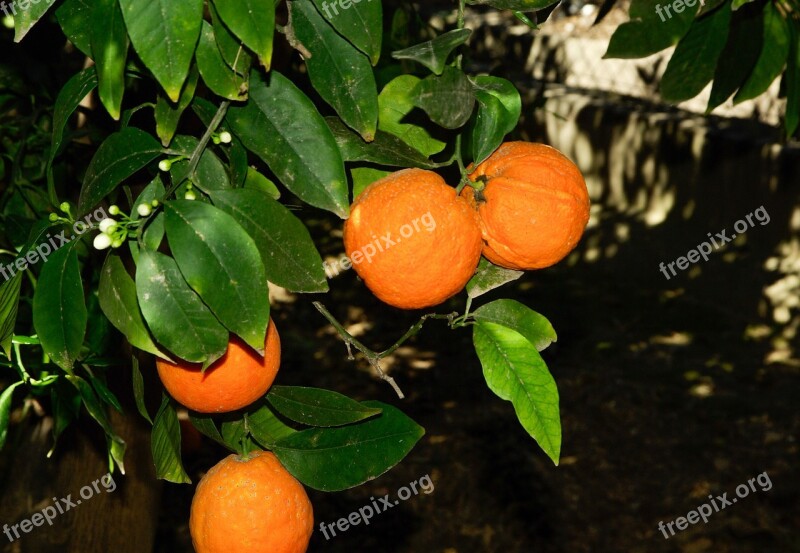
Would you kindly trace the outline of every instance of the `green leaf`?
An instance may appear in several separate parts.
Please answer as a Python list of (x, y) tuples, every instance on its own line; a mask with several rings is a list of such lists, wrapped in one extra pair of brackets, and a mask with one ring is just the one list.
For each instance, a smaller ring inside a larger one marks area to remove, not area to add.
[(272, 448), (276, 442), (289, 436), (297, 432), (285, 424), (279, 419), (268, 405), (264, 404), (255, 410), (247, 413), (246, 418), (248, 429), (251, 435), (258, 443), (267, 448)]
[(329, 116), (324, 119), (333, 134), (345, 161), (363, 161), (383, 165), (407, 168), (408, 167), (431, 168), (435, 166), (429, 159), (394, 135), (381, 131), (377, 131), (373, 141), (367, 143), (357, 134), (344, 125), (338, 117)]
[(317, 9), (333, 27), (352, 44), (369, 57), (373, 66), (377, 64), (380, 57), (381, 51), (383, 24), (383, 13), (381, 0), (354, 0), (348, 1), (314, 0)]
[[(91, 58), (91, 38), (92, 26), (85, 23), (90, 19), (94, 4), (89, 0), (66, 0), (56, 9), (55, 14), (59, 24), (67, 38), (82, 52), (87, 56)], [(85, 70), (94, 73), (94, 68), (89, 67)]]
[[(247, 178), (249, 175), (248, 157), (247, 150), (239, 139), (233, 135), (229, 148), (230, 174), (231, 183), (234, 188), (238, 188), (246, 185)], [(277, 194), (276, 199), (280, 197), (280, 194), (276, 188), (269, 193)]]
[(385, 86), (378, 97), (379, 107), (379, 118), (378, 129), (385, 131), (398, 137), (411, 147), (416, 149), (426, 156), (430, 156), (441, 152), (447, 146), (445, 142), (435, 139), (424, 126), (407, 121), (407, 117), (415, 108), (412, 92), (420, 82), (419, 78), (412, 75), (403, 75), (394, 79)]
[(469, 281), (466, 286), (467, 293), (470, 298), (476, 298), (509, 282), (519, 279), (524, 273), (524, 271), (518, 271), (497, 266), (493, 264), (484, 258), (481, 258), (475, 274)]
[(739, 10), (739, 9), (745, 5), (755, 1), (756, 0), (733, 0), (732, 5), (732, 10), (735, 11)]
[(790, 42), (790, 36), (789, 25), (778, 10), (774, 6), (773, 2), (766, 2), (763, 9), (764, 19), (763, 34), (764, 38), (762, 48), (758, 59), (752, 72), (734, 97), (734, 103), (738, 103), (755, 98), (767, 90), (775, 79), (781, 74), (788, 58)]
[(70, 372), (80, 351), (87, 324), (87, 312), (77, 255), (73, 244), (63, 246), (52, 253), (42, 267), (33, 299), (33, 323), (44, 351), (65, 371)]
[(174, 136), (183, 113), (193, 100), (199, 78), (199, 74), (195, 66), (193, 66), (184, 85), (177, 103), (173, 102), (163, 95), (159, 94), (157, 99), (155, 108), (156, 132), (164, 147), (168, 147)]
[[(11, 11), (16, 3), (16, 9), (14, 13), (15, 34), (14, 41), (18, 43), (26, 36), (29, 31), (45, 14), (53, 4), (53, 0), (39, 0), (38, 2), (19, 0), (14, 3), (9, 2)], [(5, 8), (5, 4), (3, 4), (5, 14), (9, 8)]]
[[(228, 174), (223, 163), (212, 150), (207, 148), (203, 151), (194, 173), (188, 176), (189, 160), (185, 160), (173, 162), (170, 173), (173, 182), (180, 182), (188, 178), (201, 190), (205, 193), (215, 190), (227, 189), (231, 188)], [(199, 142), (196, 138), (184, 135), (179, 135), (174, 138), (171, 150), (182, 153), (190, 158)]]
[(323, 99), (334, 108), (344, 122), (359, 133), (367, 141), (372, 141), (377, 127), (378, 111), (377, 87), (369, 60), (336, 32), (317, 11), (311, 0), (295, 0), (289, 3), (294, 31), (297, 37), (312, 55), (304, 59), (312, 85)]
[(245, 48), (241, 40), (234, 36), (221, 19), (213, 3), (209, 3), (208, 6), (212, 21), (215, 39), (220, 52), (226, 64), (232, 68), (236, 73), (244, 77), (249, 75), (252, 60), (252, 56)]
[(195, 428), (204, 435), (214, 440), (220, 444), (227, 447), (227, 446), (214, 421), (213, 417), (210, 415), (206, 415), (190, 411), (189, 414), (189, 419)]
[(116, 186), (155, 159), (161, 154), (161, 146), (148, 133), (133, 127), (127, 127), (122, 130), (111, 135), (101, 144), (87, 168), (78, 204), (78, 213), (83, 214), (100, 202), (105, 196), (114, 190)]
[(392, 173), (391, 172), (370, 167), (354, 167), (350, 169), (353, 184), (352, 191), (352, 196), (354, 199), (358, 197), (365, 188), (374, 182)]
[(144, 382), (143, 377), (139, 368), (139, 362), (135, 355), (131, 357), (132, 373), (132, 385), (136, 406), (139, 413), (143, 417), (152, 425), (153, 421), (149, 415), (145, 401)]
[(479, 321), (474, 327), (473, 340), (489, 388), (502, 399), (511, 401), (518, 418), (525, 429), (535, 440), (557, 466), (559, 460), (561, 447), (561, 429), (557, 386), (540, 355), (532, 343), (520, 333), (494, 322)]
[(129, 44), (127, 32), (118, 0), (97, 0), (91, 13), (91, 42), (92, 56), (95, 61), (99, 84), (98, 93), (101, 101), (111, 117), (115, 120), (119, 120), (123, 96), (125, 89), (125, 66)]
[(170, 351), (189, 362), (203, 362), (206, 367), (225, 353), (228, 343), (228, 333), (202, 301), (192, 290), (184, 280), (174, 260), (166, 255), (142, 249), (139, 255), (136, 276), (136, 289), (142, 314), (156, 340)]
[(7, 439), (8, 428), (9, 426), (13, 392), (19, 386), (24, 383), (22, 381), (9, 385), (0, 395), (0, 451), (3, 448)]
[(213, 0), (218, 15), (232, 33), (237, 36), (252, 50), (257, 54), (262, 65), (269, 71), (273, 49), (273, 39), (275, 24), (275, 0), (241, 0), (235, 3), (228, 0)]
[(97, 85), (97, 73), (92, 66), (72, 76), (59, 93), (54, 106), (53, 115), (53, 126), (50, 153), (48, 164), (49, 166), (56, 156), (63, 140), (65, 127), (69, 118), (82, 101)]
[(660, 83), (661, 97), (668, 102), (677, 103), (692, 98), (701, 92), (714, 76), (717, 65), (717, 61), (725, 46), (731, 17), (731, 12), (727, 4), (707, 16), (697, 19), (683, 38), (679, 42), (668, 64)]
[(177, 102), (188, 74), (200, 32), (203, 15), (203, 0), (119, 0), (130, 39), (134, 48), (144, 64), (151, 72), (173, 102)]
[(483, 94), (488, 94), (497, 98), (511, 117), (503, 123), (507, 133), (515, 129), (521, 112), (522, 106), (521, 98), (519, 92), (512, 82), (506, 79), (487, 75), (488, 76), (477, 76), (470, 79), (476, 95)]
[(107, 386), (105, 382), (96, 376), (89, 375), (89, 380), (99, 399), (103, 402), (113, 407), (120, 413), (124, 413), (122, 407), (118, 399), (112, 391)]
[(269, 302), (267, 281), (258, 248), (253, 240), (231, 215), (211, 205), (199, 201), (179, 200), (165, 203), (165, 229), (172, 253), (187, 283), (227, 328), (238, 335), (255, 350), (263, 355), (267, 327), (269, 319)]
[(18, 270), (12, 277), (4, 282), (0, 287), (0, 325), (0, 344), (7, 358), (11, 359), (11, 348), (18, 311), (22, 278), (24, 273)]
[(124, 475), (123, 457), (125, 450), (125, 442), (116, 434), (111, 426), (105, 407), (98, 398), (90, 384), (80, 377), (73, 375), (67, 375), (67, 380), (78, 390), (81, 399), (89, 414), (101, 427), (105, 433), (109, 444), (109, 452), (113, 453), (112, 458), (118, 465)]
[(244, 188), (259, 191), (268, 195), (273, 199), (278, 200), (280, 197), (280, 192), (276, 185), (272, 181), (252, 167), (248, 167), (244, 183)]
[(437, 75), (442, 75), (448, 58), (453, 51), (461, 45), (466, 43), (471, 33), (470, 29), (456, 29), (438, 36), (433, 39), (392, 53), (392, 57), (396, 59), (407, 59), (416, 61), (429, 69)]
[(151, 449), (156, 471), (156, 478), (179, 484), (186, 483), (192, 483), (182, 464), (180, 448), (181, 442), (181, 435), (180, 424), (175, 410), (169, 398), (164, 393), (162, 402), (154, 421), (151, 438)]
[(791, 33), (792, 39), (787, 69), (786, 84), (786, 91), (787, 103), (785, 119), (785, 126), (787, 138), (793, 136), (800, 122), (800, 33), (795, 26), (791, 26)]
[(215, 205), (234, 219), (252, 238), (260, 254), (266, 273), (267, 280), (295, 292), (326, 292), (328, 287), (322, 267), (322, 260), (305, 225), (284, 206), (262, 192), (251, 189), (237, 189), (233, 190), (212, 192), (210, 196)]
[[(630, 21), (619, 26), (612, 36), (604, 58), (621, 58), (626, 59), (646, 57), (665, 49), (677, 43), (689, 29), (693, 22), (698, 8), (697, 2), (691, 7), (684, 6), (680, 13), (671, 9), (669, 18), (663, 9), (658, 9), (662, 6), (652, 0), (633, 0), (629, 11)], [(664, 6), (671, 8), (671, 4), (665, 2)]]
[(139, 310), (135, 283), (126, 270), (119, 256), (115, 254), (109, 254), (101, 270), (98, 293), (101, 309), (112, 325), (124, 335), (130, 344), (142, 350), (158, 356), (164, 359), (169, 359), (157, 347), (152, 340)]
[(543, 316), (517, 301), (509, 299), (500, 299), (484, 305), (473, 312), (472, 316), (476, 321), (496, 323), (513, 330), (521, 334), (530, 341), (537, 351), (542, 351), (557, 340), (557, 335), (550, 322)]
[(341, 426), (358, 422), (379, 415), (382, 411), (378, 408), (366, 407), (360, 403), (336, 392), (318, 388), (283, 386), (273, 386), (266, 398), (278, 412), (293, 421), (310, 426), (323, 427), (330, 427)]
[(748, 8), (734, 14), (730, 27), (728, 39), (725, 48), (719, 58), (709, 99), (706, 112), (708, 113), (723, 103), (742, 85), (753, 69), (761, 51), (763, 38), (763, 11)]
[(474, 128), (472, 134), (472, 144), (473, 162), (477, 164), (483, 161), (500, 145), (507, 134), (515, 129), (521, 113), (521, 98), (515, 86), (510, 82), (504, 79), (488, 76), (480, 76), (473, 79), (472, 82), (478, 105)]
[(331, 211), (344, 219), (349, 215), (348, 192), (343, 160), (332, 134), (312, 103), (292, 82), (276, 71), (270, 71), (268, 85), (258, 71), (251, 74), (250, 100), (244, 107), (233, 107), (228, 110), (227, 120), (232, 130), (248, 149), (260, 157), (287, 188), (308, 204)]
[(247, 92), (248, 76), (239, 74), (226, 63), (218, 47), (211, 24), (203, 21), (202, 30), (196, 53), (197, 66), (203, 80), (212, 92), (224, 98), (231, 100), (243, 100), (247, 98)]
[(558, 2), (560, 0), (468, 0), (467, 4), (478, 5), (489, 5), (498, 9), (503, 9), (523, 11), (534, 11), (543, 9)]
[(307, 486), (322, 491), (339, 491), (357, 486), (380, 476), (402, 460), (424, 434), (425, 430), (395, 407), (375, 401), (365, 401), (362, 406), (383, 409), (381, 415), (358, 424), (333, 428), (315, 428), (297, 432), (275, 443), (272, 450), (290, 473)]
[(417, 84), (413, 92), (414, 104), (424, 110), (434, 122), (445, 128), (454, 129), (461, 127), (467, 122), (471, 115), (475, 104), (475, 94), (469, 81), (464, 72), (449, 65), (440, 76), (430, 75)]
[[(163, 211), (159, 211), (151, 215), (143, 230), (141, 226), (139, 231), (142, 232), (142, 243), (145, 248), (155, 251), (157, 251), (160, 246), (164, 236), (164, 220)], [(133, 205), (131, 213), (131, 220), (136, 221), (141, 218), (138, 213), (138, 206), (144, 204), (148, 204), (152, 205), (153, 200), (163, 201), (166, 191), (162, 181), (160, 175), (156, 175), (150, 183), (145, 187), (137, 198)], [(138, 243), (133, 241), (128, 241), (134, 256), (134, 261), (138, 261)]]

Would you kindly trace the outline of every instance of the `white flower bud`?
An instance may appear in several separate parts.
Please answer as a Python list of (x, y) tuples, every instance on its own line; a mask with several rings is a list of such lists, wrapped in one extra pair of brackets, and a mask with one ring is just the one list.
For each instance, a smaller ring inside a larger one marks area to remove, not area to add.
[(172, 163), (170, 160), (164, 159), (159, 162), (158, 166), (160, 171), (165, 172), (166, 172), (170, 171)]
[(145, 217), (151, 214), (152, 210), (151, 206), (147, 204), (141, 204), (137, 206), (137, 212), (141, 217)]
[(117, 225), (117, 221), (113, 219), (109, 218), (104, 218), (99, 224), (99, 230), (103, 233), (110, 234), (114, 229)]
[(114, 216), (119, 215), (120, 211), (119, 207), (116, 205), (111, 205), (108, 210), (109, 214)]
[(185, 200), (195, 200), (197, 196), (193, 190), (187, 190), (184, 195)]
[(225, 144), (231, 143), (232, 137), (229, 131), (224, 131), (220, 133), (219, 137), (221, 142)]
[(112, 244), (112, 240), (110, 236), (104, 233), (100, 233), (94, 238), (93, 245), (97, 250), (103, 250), (108, 248)]

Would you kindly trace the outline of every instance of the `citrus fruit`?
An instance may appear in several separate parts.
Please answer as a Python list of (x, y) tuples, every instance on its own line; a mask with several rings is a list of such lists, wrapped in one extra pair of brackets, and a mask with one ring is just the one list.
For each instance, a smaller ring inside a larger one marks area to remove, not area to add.
[(460, 291), (475, 272), (481, 251), (481, 235), (475, 211), (437, 173), (419, 169), (406, 169), (391, 174), (369, 185), (354, 201), (350, 217), (344, 224), (344, 243), (346, 252), (355, 270), (372, 292), (385, 303), (404, 309), (414, 309), (437, 305)]
[(304, 488), (281, 464), (275, 455), (269, 452), (257, 451), (249, 454), (246, 459), (234, 454), (230, 455), (211, 468), (200, 481), (192, 501), (189, 526), (195, 553), (302, 553), (306, 551), (313, 529), (313, 509)]
[(589, 198), (584, 178), (575, 164), (557, 150), (547, 145), (525, 142), (509, 142), (503, 144), (488, 158), (476, 167), (469, 176), (471, 180), (484, 186), (479, 192), (467, 185), (461, 193), (479, 213), (484, 256), (495, 264), (512, 269), (524, 270), (548, 267), (563, 259), (576, 246), (582, 235), (589, 218)]
[(252, 403), (264, 395), (272, 384), (279, 368), (281, 355), (280, 339), (274, 323), (270, 318), (267, 330), (265, 345), (265, 354), (263, 358), (237, 337), (232, 338), (224, 355), (202, 372), (201, 365), (187, 362), (174, 363), (159, 359), (156, 364), (159, 376), (164, 386), (173, 398), (190, 409), (203, 413), (221, 413), (240, 409)]

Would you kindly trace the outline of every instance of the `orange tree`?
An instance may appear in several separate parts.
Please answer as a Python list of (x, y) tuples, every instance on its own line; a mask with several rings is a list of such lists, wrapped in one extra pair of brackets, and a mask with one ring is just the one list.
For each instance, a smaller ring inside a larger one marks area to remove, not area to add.
[[(463, 26), (466, 2), (511, 11), (534, 29), (556, 2), (552, 0), (459, 0), (451, 31), (417, 33), (413, 11), (404, 7), (386, 14), (380, 0), (330, 2), (322, 0), (65, 0), (18, 3), (12, 19), (17, 42), (41, 19), (54, 19), (76, 51), (94, 62), (67, 80), (51, 105), (18, 86), (13, 75), (0, 73), (0, 111), (5, 153), (2, 158), (3, 282), (0, 286), (0, 337), (6, 386), (0, 394), (0, 447), (7, 438), (11, 408), (33, 398), (54, 417), (53, 443), (84, 409), (106, 432), (110, 467), (124, 471), (125, 443), (114, 431), (106, 411), (121, 405), (107, 384), (107, 368), (119, 364), (118, 348), (108, 345), (112, 325), (137, 350), (155, 356), (166, 386), (158, 412), (149, 413), (143, 398), (145, 375), (132, 357), (132, 389), (139, 412), (152, 424), (152, 453), (158, 477), (177, 483), (190, 481), (182, 465), (176, 400), (196, 390), (204, 400), (189, 418), (199, 431), (238, 454), (268, 449), (303, 485), (326, 491), (344, 490), (379, 476), (404, 458), (425, 431), (397, 407), (377, 401), (355, 401), (330, 390), (271, 385), (280, 357), (278, 333), (270, 340), (268, 282), (300, 294), (328, 291), (324, 264), (303, 222), (281, 202), (282, 194), (347, 220), (347, 249), (356, 268), (380, 298), (404, 308), (429, 307), (466, 287), (466, 305), (462, 313), (427, 313), (389, 349), (377, 353), (349, 334), (320, 301), (313, 305), (403, 398), (400, 385), (381, 370), (380, 362), (431, 319), (443, 319), (452, 329), (470, 328), (488, 387), (514, 407), (521, 424), (555, 464), (560, 458), (561, 432), (557, 386), (539, 352), (557, 338), (547, 318), (518, 302), (503, 298), (472, 309), (480, 295), (563, 258), (577, 243), (588, 217), (588, 195), (581, 175), (570, 161), (545, 146), (501, 144), (518, 123), (522, 104), (515, 86), (504, 78), (467, 72), (462, 61), (471, 32)], [(711, 108), (733, 95), (741, 101), (760, 94), (782, 73), (789, 100), (785, 129), (790, 136), (797, 129), (800, 74), (796, 1), (709, 0), (662, 23), (650, 0), (633, 0), (631, 17), (613, 36), (607, 57), (643, 57), (678, 43), (661, 85), (665, 98), (676, 101), (692, 97), (713, 79)], [(385, 224), (414, 226), (413, 237), (384, 251), (381, 233)], [(106, 115), (92, 109), (88, 124), (86, 107), (99, 100)], [(434, 170), (457, 176), (448, 188)]]

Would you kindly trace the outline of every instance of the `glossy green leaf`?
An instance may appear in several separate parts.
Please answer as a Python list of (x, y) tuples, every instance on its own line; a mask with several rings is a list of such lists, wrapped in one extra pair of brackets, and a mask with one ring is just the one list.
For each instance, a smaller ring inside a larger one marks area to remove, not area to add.
[(144, 64), (151, 72), (173, 102), (177, 102), (188, 74), (200, 32), (203, 15), (203, 0), (119, 0), (130, 39), (134, 48)]
[(212, 92), (224, 98), (231, 100), (245, 100), (247, 96), (248, 75), (240, 75), (225, 62), (218, 47), (211, 24), (203, 22), (201, 34), (196, 53), (197, 66), (203, 80)]
[(743, 84), (752, 71), (761, 51), (763, 39), (763, 15), (760, 9), (754, 12), (751, 8), (739, 11), (734, 15), (730, 26), (728, 39), (725, 48), (719, 58), (717, 65), (706, 111), (709, 112), (723, 103)]
[(176, 411), (168, 397), (164, 395), (153, 425), (151, 440), (151, 450), (156, 472), (156, 478), (179, 484), (184, 483), (192, 483), (182, 464), (181, 453), (181, 430)]
[(189, 420), (198, 431), (204, 435), (212, 439), (221, 445), (228, 447), (227, 446), (212, 416), (190, 411), (189, 414)]
[(243, 187), (245, 188), (259, 191), (268, 195), (277, 201), (280, 197), (280, 192), (275, 183), (260, 173), (255, 169), (248, 166), (245, 181)]
[(96, 376), (89, 375), (89, 380), (99, 399), (103, 402), (112, 407), (120, 413), (124, 412), (121, 405), (115, 394), (109, 389), (104, 381)]
[(454, 129), (461, 127), (468, 121), (473, 111), (475, 100), (475, 94), (468, 78), (460, 69), (448, 66), (440, 76), (432, 75), (425, 78), (417, 85), (412, 93), (414, 104), (424, 110), (434, 122), (445, 128)]
[(339, 393), (328, 390), (317, 388), (286, 386), (272, 386), (266, 400), (282, 415), (293, 421), (310, 426), (323, 427), (330, 427), (341, 426), (358, 422), (378, 415), (383, 411), (379, 408), (368, 407)]
[(732, 5), (732, 10), (735, 11), (739, 10), (739, 9), (745, 5), (755, 1), (756, 0), (733, 0)]
[(199, 78), (199, 74), (195, 66), (192, 66), (177, 103), (170, 100), (162, 94), (158, 95), (155, 109), (156, 131), (164, 147), (168, 147), (174, 136), (183, 113), (193, 100)]
[(540, 355), (532, 343), (520, 333), (494, 322), (479, 321), (474, 327), (473, 340), (489, 388), (500, 398), (511, 402), (523, 427), (537, 442), (554, 463), (558, 465), (561, 449), (561, 429), (558, 392), (556, 384)]
[[(245, 186), (250, 170), (248, 163), (248, 155), (247, 150), (239, 139), (235, 136), (233, 136), (228, 150), (229, 154), (229, 159), (230, 177), (231, 183), (234, 188)], [(276, 199), (280, 197), (280, 193), (276, 190), (269, 193), (277, 193)]]
[(431, 168), (436, 165), (417, 150), (409, 146), (399, 138), (389, 133), (378, 130), (372, 142), (366, 142), (357, 134), (352, 131), (337, 117), (325, 117), (326, 122), (334, 136), (345, 161), (362, 161), (383, 165), (407, 168), (408, 167)]
[(357, 131), (367, 142), (373, 140), (377, 126), (378, 110), (377, 87), (369, 60), (336, 32), (317, 11), (311, 0), (294, 0), (290, 4), (294, 33), (311, 54), (305, 61), (312, 85), (322, 98), (335, 109), (340, 118), (350, 127)]
[(10, 6), (6, 7), (3, 3), (4, 10), (7, 14), (10, 10), (14, 10), (14, 16), (15, 34), (14, 41), (18, 43), (26, 36), (29, 31), (46, 13), (53, 4), (53, 0), (39, 0), (35, 2), (32, 0), (18, 0), (13, 3), (9, 1)]
[(199, 141), (194, 137), (183, 135), (178, 135), (174, 139), (170, 149), (175, 152), (179, 152), (187, 156), (186, 160), (173, 162), (170, 173), (174, 183), (183, 181), (187, 177), (200, 189), (206, 193), (215, 190), (221, 190), (231, 188), (228, 174), (223, 163), (212, 150), (208, 148), (203, 151), (194, 173), (191, 175), (187, 175), (189, 167), (189, 159), (192, 155)]
[(550, 322), (545, 317), (529, 308), (525, 305), (515, 300), (507, 299), (500, 299), (484, 305), (473, 312), (472, 316), (476, 321), (496, 323), (520, 333), (529, 340), (538, 351), (542, 351), (557, 340), (557, 335)]
[[(163, 211), (159, 211), (151, 216), (143, 229), (140, 227), (139, 231), (143, 233), (141, 241), (145, 248), (155, 251), (157, 251), (160, 246), (164, 236), (164, 220)], [(152, 207), (152, 201), (156, 200), (160, 201), (164, 198), (166, 191), (162, 181), (160, 175), (156, 175), (150, 183), (144, 188), (135, 201), (131, 211), (131, 219), (136, 221), (141, 218), (138, 213), (138, 206), (144, 204), (150, 204)], [(129, 241), (134, 257), (134, 261), (138, 261), (138, 242)]]
[(272, 171), (287, 188), (308, 204), (328, 210), (346, 219), (349, 213), (348, 192), (343, 160), (332, 134), (312, 103), (292, 82), (276, 71), (270, 71), (268, 85), (258, 71), (251, 74), (250, 100), (244, 107), (233, 107), (228, 110), (227, 121), (231, 129), (247, 148), (267, 163)]
[(424, 434), (425, 430), (395, 407), (375, 401), (366, 401), (361, 405), (382, 410), (381, 415), (353, 425), (333, 428), (315, 428), (297, 432), (275, 443), (272, 450), (290, 473), (307, 486), (322, 491), (338, 491), (354, 487), (380, 476), (402, 460)]
[(693, 22), (698, 9), (699, 3), (691, 7), (684, 6), (680, 13), (671, 10), (669, 18), (662, 7), (672, 7), (667, 3), (663, 6), (650, 0), (632, 0), (629, 12), (630, 21), (622, 24), (617, 28), (612, 36), (604, 58), (642, 58), (661, 51), (675, 44), (686, 34)]
[(264, 447), (272, 448), (276, 442), (289, 436), (297, 432), (285, 424), (279, 419), (268, 405), (264, 404), (246, 414), (247, 427), (250, 434), (256, 441)]
[(484, 258), (481, 258), (475, 274), (469, 281), (466, 286), (467, 293), (469, 297), (474, 298), (478, 297), (507, 283), (517, 280), (524, 274), (524, 271), (518, 271), (497, 266), (493, 264)]
[[(89, 0), (64, 0), (55, 12), (58, 22), (67, 38), (82, 52), (87, 56), (91, 58), (91, 37), (92, 27), (85, 23), (90, 19), (94, 3)], [(88, 68), (87, 70), (94, 72), (93, 68)]]
[(71, 371), (80, 351), (87, 324), (87, 312), (77, 255), (71, 243), (53, 252), (42, 266), (33, 300), (33, 323), (43, 349), (51, 358), (57, 364), (67, 372)]
[(111, 135), (101, 144), (91, 161), (85, 175), (78, 204), (78, 213), (83, 214), (96, 205), (119, 184), (158, 157), (161, 153), (161, 146), (147, 133), (134, 127), (127, 127), (122, 130)]
[(105, 406), (98, 398), (93, 388), (87, 381), (80, 377), (73, 375), (67, 375), (67, 379), (78, 391), (84, 406), (89, 414), (101, 427), (104, 431), (108, 440), (109, 452), (113, 453), (112, 457), (124, 474), (123, 458), (126, 447), (124, 440), (116, 434), (111, 426), (106, 410)]
[(252, 57), (240, 39), (233, 35), (230, 30), (222, 21), (213, 3), (208, 4), (213, 26), (214, 36), (221, 55), (227, 65), (233, 69), (238, 74), (244, 77), (249, 75), (252, 61)]
[(95, 62), (98, 79), (98, 94), (102, 103), (113, 119), (119, 120), (123, 96), (125, 89), (125, 67), (129, 44), (126, 26), (117, 0), (96, 0), (91, 13), (91, 42), (92, 56)]
[(771, 1), (764, 4), (764, 5), (763, 34), (764, 38), (761, 52), (753, 70), (734, 97), (734, 103), (738, 103), (755, 98), (767, 90), (776, 78), (782, 73), (789, 55), (790, 33), (787, 22)]
[(13, 391), (24, 382), (20, 381), (10, 385), (0, 393), (0, 451), (4, 446), (7, 438), (12, 402)]
[(91, 66), (71, 77), (60, 91), (55, 103), (53, 113), (53, 124), (49, 163), (50, 164), (57, 155), (63, 140), (65, 127), (69, 118), (79, 105), (82, 100), (97, 86), (97, 73)]
[(471, 33), (470, 29), (456, 29), (438, 36), (433, 39), (392, 53), (392, 57), (396, 59), (406, 59), (413, 60), (425, 66), (437, 75), (442, 75), (448, 58), (453, 51), (467, 41)]
[(392, 173), (390, 171), (382, 170), (370, 167), (354, 167), (350, 169), (353, 184), (352, 189), (352, 196), (354, 199), (358, 197), (365, 188), (374, 182)]
[(217, 207), (198, 201), (179, 200), (167, 202), (164, 207), (165, 213), (165, 229), (172, 253), (187, 283), (227, 328), (239, 336), (256, 351), (263, 355), (267, 324), (269, 320), (269, 303), (267, 281), (259, 251), (254, 241), (232, 216)]
[(472, 145), (473, 161), (476, 165), (486, 159), (502, 142), (505, 136), (516, 128), (521, 112), (521, 98), (515, 86), (505, 79), (488, 76), (479, 76), (472, 79), (472, 83), (478, 104), (474, 128), (472, 134)]
[(136, 289), (142, 314), (157, 342), (178, 356), (190, 362), (203, 362), (206, 367), (224, 354), (228, 344), (228, 332), (219, 322), (200, 298), (185, 281), (173, 259), (163, 254), (142, 249), (139, 255), (136, 274)]
[(157, 347), (151, 338), (140, 313), (135, 284), (125, 268), (119, 256), (115, 254), (109, 254), (101, 270), (98, 294), (101, 308), (111, 324), (123, 334), (131, 345), (149, 353), (168, 359)]
[(731, 16), (730, 6), (726, 5), (712, 13), (695, 21), (687, 33), (679, 42), (668, 64), (660, 84), (661, 97), (668, 102), (677, 103), (692, 98), (701, 92), (714, 76), (718, 60), (726, 43)]
[(256, 53), (261, 63), (266, 69), (270, 69), (273, 47), (273, 39), (275, 24), (275, 0), (241, 0), (235, 3), (228, 0), (214, 0), (214, 6), (219, 16), (231, 32), (240, 38), (244, 44)]
[(785, 126), (787, 138), (793, 136), (800, 123), (800, 31), (795, 27), (791, 27), (791, 32), (792, 38), (788, 60), (786, 79), (786, 91), (787, 103), (785, 119)]
[(22, 278), (24, 273), (18, 270), (14, 275), (0, 285), (0, 322), (0, 344), (7, 358), (11, 358), (11, 348), (18, 311)]
[(382, 0), (314, 0), (317, 9), (334, 28), (353, 45), (369, 57), (372, 65), (376, 65), (380, 57), (382, 40), (383, 20)]
[(152, 425), (153, 421), (150, 416), (145, 401), (145, 390), (143, 377), (139, 367), (139, 362), (135, 355), (131, 357), (132, 375), (132, 386), (136, 406), (139, 413), (144, 418)]
[(394, 135), (426, 156), (430, 156), (441, 152), (447, 144), (433, 137), (424, 125), (408, 121), (408, 116), (415, 108), (412, 92), (420, 82), (419, 78), (412, 75), (403, 75), (394, 79), (385, 86), (379, 95), (379, 120), (378, 129)]
[(211, 199), (218, 208), (227, 213), (252, 237), (259, 251), (266, 273), (267, 280), (295, 292), (326, 292), (328, 288), (322, 266), (322, 260), (304, 224), (285, 207), (272, 198), (260, 191), (245, 188), (211, 193)]

